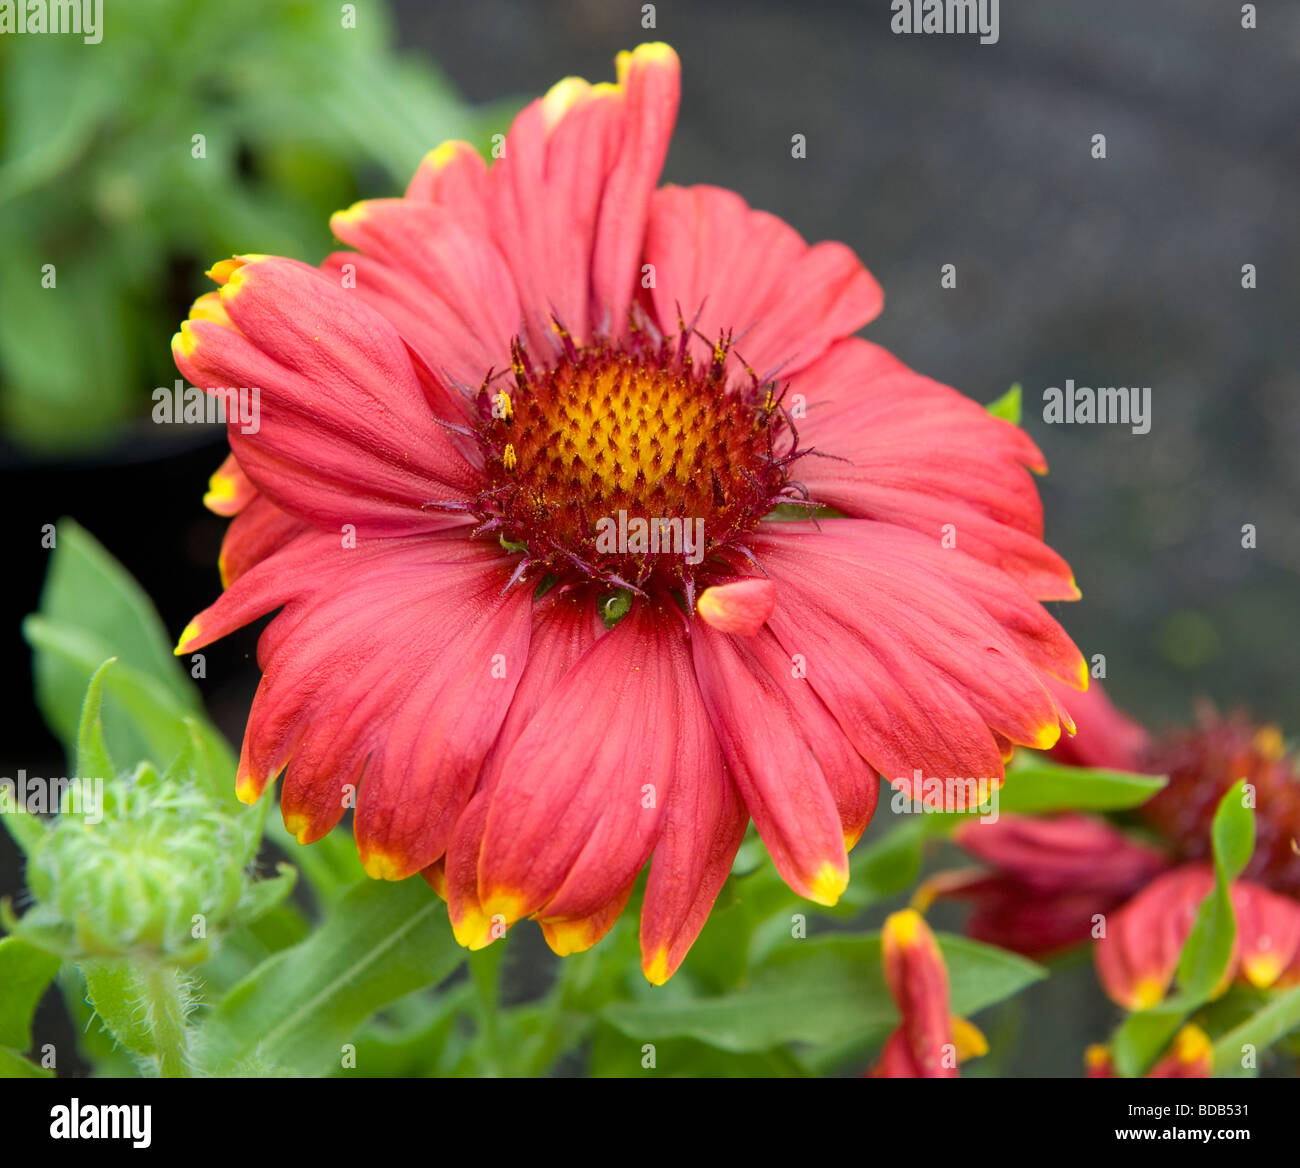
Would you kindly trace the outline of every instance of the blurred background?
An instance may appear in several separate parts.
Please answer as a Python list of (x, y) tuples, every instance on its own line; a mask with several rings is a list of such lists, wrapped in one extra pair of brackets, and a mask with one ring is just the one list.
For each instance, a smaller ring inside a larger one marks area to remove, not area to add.
[[(357, 198), (398, 193), (421, 156), (446, 136), (486, 143), (517, 107), (567, 73), (610, 79), (616, 51), (653, 38), (672, 42), (684, 62), (682, 109), (664, 181), (721, 184), (788, 220), (809, 239), (840, 239), (854, 248), (886, 289), (886, 311), (865, 333), (920, 370), (987, 403), (1017, 381), (1024, 387), (1025, 424), (1052, 466), (1042, 485), (1050, 541), (1075, 567), (1083, 602), (1054, 607), (1087, 656), (1105, 654), (1108, 687), (1120, 704), (1154, 727), (1186, 720), (1197, 697), (1279, 721), (1290, 738), (1300, 731), (1300, 381), (1297, 369), (1300, 5), (1260, 4), (1259, 30), (1242, 30), (1240, 5), (1219, 0), (1049, 0), (1001, 6), (1000, 38), (892, 35), (888, 0), (712, 0), (653, 4), (654, 29), (632, 0), (357, 0), (357, 28), (344, 30), (334, 0), (230, 0), (202, 7), (183, 0), (106, 0), (102, 45), (64, 37), (0, 37), (0, 462), (12, 535), (1, 636), (11, 688), (0, 738), (0, 773), (58, 774), (63, 759), (32, 704), (20, 618), (36, 607), (46, 562), (39, 529), (71, 514), (127, 565), (176, 631), (217, 594), (216, 555), (224, 524), (200, 506), (207, 477), (224, 456), (221, 430), (151, 423), (151, 390), (173, 383), (168, 343), (212, 261), (236, 251), (277, 252), (317, 263), (331, 248), (327, 215)], [(1018, 1007), (1037, 1018), (1008, 1072), (1078, 1074), (1080, 1050), (1114, 1022), (1083, 968), (1034, 988)], [(1043, 389), (1077, 384), (1151, 386), (1151, 428), (1043, 424)], [(236, 742), (257, 680), (250, 631), (208, 649), (208, 708)], [(0, 837), (0, 892), (20, 883), (11, 846)], [(1258, 288), (1242, 289), (1242, 265), (1256, 264)], [(940, 287), (943, 264), (957, 266), (957, 288)], [(793, 134), (806, 135), (807, 158), (791, 158)], [(1257, 548), (1242, 548), (1242, 525), (1256, 525)], [(1106, 134), (1107, 158), (1091, 156), (1096, 133)], [(56, 287), (40, 286), (46, 264), (54, 264)]]

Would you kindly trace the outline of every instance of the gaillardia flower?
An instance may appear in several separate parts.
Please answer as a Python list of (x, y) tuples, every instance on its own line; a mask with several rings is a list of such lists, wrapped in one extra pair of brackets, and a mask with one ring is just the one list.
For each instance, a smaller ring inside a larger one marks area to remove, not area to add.
[[(1238, 913), (1268, 903), (1267, 923), (1281, 922), (1289, 904), (1300, 919), (1300, 771), (1275, 725), (1255, 726), (1241, 713), (1226, 718), (1204, 707), (1195, 726), (1153, 736), (1112, 705), (1102, 688), (1094, 685), (1075, 705), (1078, 735), (1053, 749), (1053, 755), (1072, 764), (1168, 775), (1168, 783), (1135, 812), (1149, 832), (1143, 840), (1097, 816), (1077, 813), (1037, 818), (1007, 815), (992, 823), (962, 825), (953, 836), (958, 844), (989, 867), (941, 873), (927, 882), (926, 895), (964, 899), (975, 905), (966, 930), (976, 938), (1038, 958), (1094, 937), (1097, 916), (1109, 917), (1124, 905), (1122, 921), (1135, 920), (1136, 941), (1148, 949), (1154, 963), (1125, 985), (1120, 950), (1131, 951), (1132, 945), (1111, 945), (1111, 976), (1102, 976), (1109, 992), (1120, 1004), (1151, 1003), (1163, 996), (1199, 903), (1214, 882), (1210, 872), (1212, 820), (1221, 798), (1236, 781), (1244, 779), (1252, 790), (1256, 833), (1255, 849), (1233, 892)], [(1242, 956), (1244, 978), (1257, 986), (1271, 985), (1288, 962), (1254, 958), (1248, 944)], [(1288, 931), (1280, 924), (1257, 934), (1265, 950)]]
[(956, 1078), (959, 1063), (988, 1053), (985, 1037), (972, 1023), (951, 1014), (947, 968), (934, 935), (918, 911), (906, 909), (888, 916), (882, 929), (882, 960), (886, 982), (899, 1010), (900, 1024), (886, 1041), (869, 1077), (883, 1078)]
[(208, 506), (233, 518), (222, 551), (223, 596), (184, 631), (177, 652), (188, 652), (278, 609), (257, 646), (263, 677), (249, 717), (236, 785), (250, 801), (281, 771), (284, 822), (302, 843), (320, 839), (355, 803), (354, 830), (364, 868), (379, 879), (423, 874), (445, 898), (458, 940), (477, 948), (523, 917), (537, 918), (558, 953), (586, 949), (613, 925), (647, 863), (641, 926), (644, 972), (656, 984), (675, 971), (705, 920), (751, 817), (789, 887), (818, 903), (834, 903), (848, 881), (847, 854), (876, 806), (879, 775), (979, 776), (1000, 782), (1012, 743), (1049, 747), (1069, 720), (1044, 681), (1086, 685), (1082, 656), (1038, 602), (1078, 596), (1066, 564), (1043, 544), (1041, 506), (1030, 473), (1046, 467), (1023, 431), (852, 334), (880, 312), (881, 290), (847, 246), (806, 243), (790, 226), (716, 187), (656, 187), (679, 102), (678, 57), (655, 43), (620, 55), (615, 85), (568, 78), (519, 113), (491, 167), (466, 143), (445, 143), (427, 156), (403, 198), (367, 201), (335, 216), (332, 229), (350, 248), (315, 268), (286, 258), (247, 255), (219, 263), (172, 345), (179, 369), (200, 388), (258, 387), (258, 425), (229, 425), (231, 456), (213, 477)]

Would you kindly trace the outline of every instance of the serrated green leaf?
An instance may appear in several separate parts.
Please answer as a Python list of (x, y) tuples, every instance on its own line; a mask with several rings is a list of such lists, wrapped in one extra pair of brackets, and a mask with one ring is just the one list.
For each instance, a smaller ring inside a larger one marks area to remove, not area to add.
[(465, 957), (452, 936), (442, 904), (420, 880), (395, 883), (368, 881), (345, 895), (321, 926), (302, 943), (274, 955), (231, 991), (202, 1024), (198, 1049), (201, 1067), (213, 1074), (241, 1074), (253, 1071), (316, 1076), (339, 1067), (342, 1044), (355, 1043), (366, 1021), (388, 1004), (420, 988), (442, 982)]

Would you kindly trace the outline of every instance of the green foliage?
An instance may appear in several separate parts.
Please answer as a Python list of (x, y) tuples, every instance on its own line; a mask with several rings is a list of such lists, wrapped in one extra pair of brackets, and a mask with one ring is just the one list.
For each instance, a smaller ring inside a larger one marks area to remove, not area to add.
[[(645, 994), (640, 1001), (613, 1003), (601, 1011), (601, 1018), (629, 1037), (644, 1042), (684, 1038), (731, 1052), (759, 1052), (790, 1043), (826, 1044), (880, 1041), (897, 1023), (897, 1013), (884, 981), (879, 933), (794, 939), (769, 955), (736, 990), (722, 995), (685, 998), (663, 993)], [(938, 938), (948, 967), (953, 1012), (964, 1016), (1013, 994), (1044, 975), (1044, 970), (1020, 957), (962, 938), (942, 935)]]
[(1021, 424), (1022, 410), (1022, 388), (1018, 382), (1010, 387), (1006, 393), (985, 407), (988, 413), (1018, 426)]
[[(555, 982), (543, 996), (504, 1007), (498, 985), (523, 940), (513, 936), (470, 958), (467, 978), (441, 903), (418, 878), (395, 884), (366, 880), (346, 832), (301, 849), (260, 804), (246, 809), (232, 797), (235, 754), (205, 718), (196, 688), (168, 652), (169, 639), (146, 595), (86, 532), (62, 520), (40, 614), (27, 620), (42, 711), (65, 743), (77, 775), (104, 778), (103, 819), (92, 823), (67, 800), (53, 819), (18, 813), (2, 817), (27, 856), (31, 905), (20, 919), (0, 904), (9, 936), (0, 945), (0, 1074), (44, 1074), (26, 1055), (34, 1006), (55, 976), (87, 1059), (99, 1073), (161, 1075), (541, 1075), (563, 1060), (594, 1075), (811, 1075), (862, 1070), (898, 1019), (883, 978), (880, 936), (861, 915), (911, 888), (922, 873), (925, 850), (967, 817), (948, 813), (907, 813), (890, 827), (892, 788), (882, 787), (881, 823), (852, 855), (853, 882), (839, 907), (812, 906), (789, 891), (751, 832), (702, 934), (677, 975), (665, 987), (651, 988), (640, 975), (636, 893), (628, 911), (596, 949), (558, 962)], [(998, 798), (998, 812), (1126, 811), (1162, 787), (1164, 779), (1066, 768), (1027, 752), (1018, 757)], [(967, 1016), (1014, 995), (1047, 972), (1022, 958), (966, 939), (940, 934), (954, 1013)], [(1231, 947), (1231, 904), (1208, 899), (1179, 969), (1185, 993), (1208, 997)], [(1224, 1014), (1216, 1057), (1228, 1060), (1232, 1042), (1274, 1043), (1295, 1027), (1300, 998), (1287, 992)], [(1220, 893), (1250, 857), (1252, 819), (1227, 799), (1214, 823)], [(1187, 1000), (1180, 1011), (1135, 1025), (1117, 1046), (1134, 1066), (1159, 1047), (1158, 1037), (1200, 1003)], [(275, 846), (300, 863), (305, 896), (292, 898), (298, 873), (283, 862), (267, 877)], [(206, 920), (206, 937), (190, 935), (196, 913)]]
[(32, 1043), (31, 1022), (38, 1004), (59, 969), (59, 959), (15, 937), (0, 938), (0, 1066), (0, 1077), (46, 1077), (50, 1074), (29, 1061), (24, 1055)]
[(1165, 1051), (1182, 1023), (1220, 988), (1230, 963), (1237, 932), (1229, 888), (1248, 863), (1254, 847), (1254, 814), (1245, 797), (1244, 779), (1233, 785), (1223, 796), (1217, 808), (1212, 827), (1215, 886), (1202, 903), (1178, 963), (1178, 991), (1155, 1006), (1131, 1014), (1116, 1032), (1113, 1049), (1116, 1068), (1122, 1075), (1139, 1076)]
[[(340, 7), (307, 0), (228, 0), (217, 8), (178, 0), (126, 0), (106, 6), (104, 39), (94, 46), (63, 36), (0, 38), (0, 304), (0, 418), (14, 439), (37, 448), (99, 445), (127, 418), (144, 416), (152, 386), (170, 387), (175, 376), (166, 344), (186, 303), (201, 291), (199, 273), (213, 261), (236, 252), (284, 253), (315, 263), (330, 249), (328, 215), (354, 201), (367, 174), (379, 171), (375, 194), (400, 194), (423, 155), (447, 137), (482, 142), (503, 123), (502, 110), (472, 113), (427, 62), (393, 59), (386, 7), (377, 0), (360, 6), (355, 28), (344, 27)], [(203, 134), (203, 157), (196, 157), (195, 134)], [(55, 286), (42, 286), (52, 264)]]
[(465, 956), (450, 934), (442, 905), (420, 880), (393, 884), (369, 881), (354, 888), (306, 940), (271, 957), (235, 987), (205, 1021), (198, 1034), (201, 1063), (211, 1074), (261, 1073), (319, 1075), (339, 1066), (344, 1043), (356, 1045), (356, 1072), (367, 1075), (368, 1048), (355, 1038), (361, 1025), (381, 1009), (415, 990), (440, 982), (458, 966)]

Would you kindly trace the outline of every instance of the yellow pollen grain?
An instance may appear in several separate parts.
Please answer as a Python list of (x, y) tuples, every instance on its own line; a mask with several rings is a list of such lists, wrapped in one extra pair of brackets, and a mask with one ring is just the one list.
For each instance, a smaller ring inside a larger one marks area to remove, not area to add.
[(506, 421), (510, 421), (513, 417), (513, 406), (509, 394), (504, 391), (499, 391), (495, 400), (500, 413), (500, 417)]
[(508, 443), (504, 449), (503, 458), (503, 466), (508, 471), (513, 471), (517, 464), (517, 458), (513, 444)]

